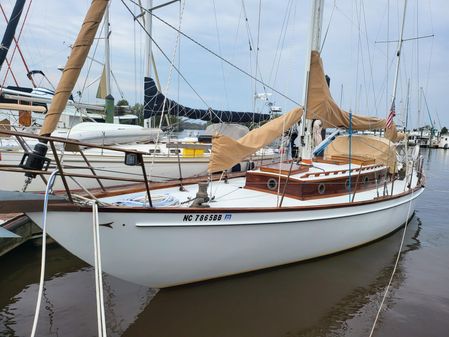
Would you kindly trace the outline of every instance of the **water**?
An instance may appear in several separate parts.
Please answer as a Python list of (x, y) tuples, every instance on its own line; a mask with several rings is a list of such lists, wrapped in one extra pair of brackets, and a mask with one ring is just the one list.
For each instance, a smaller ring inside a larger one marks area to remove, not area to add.
[[(196, 284), (158, 291), (128, 283), (105, 275), (105, 299), (108, 336), (238, 337), (351, 336), (368, 336), (382, 296), (392, 270), (402, 234), (402, 229), (387, 238), (348, 252), (312, 261)], [(432, 150), (424, 152), (427, 177), (427, 189), (420, 198), (416, 214), (409, 226), (399, 265), (386, 302), (373, 336), (449, 336), (449, 221), (447, 214), (449, 195), (449, 151)], [(37, 336), (97, 336), (97, 328), (93, 269), (57, 245), (48, 250), (47, 277)], [(0, 258), (0, 336), (28, 336), (31, 330), (38, 285), (40, 257), (40, 249), (29, 244)]]

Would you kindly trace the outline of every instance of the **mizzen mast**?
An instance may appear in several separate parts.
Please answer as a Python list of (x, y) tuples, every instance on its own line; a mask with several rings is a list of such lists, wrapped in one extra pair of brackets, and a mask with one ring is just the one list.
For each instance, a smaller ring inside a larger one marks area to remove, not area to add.
[(399, 41), (398, 39), (398, 46), (396, 56), (396, 64), (394, 81), (393, 86), (393, 91), (391, 101), (391, 105), (389, 113), (387, 116), (387, 123), (386, 127), (388, 128), (392, 125), (393, 119), (395, 115), (395, 102), (397, 91), (399, 72), (401, 52), (403, 40), (403, 35), (405, 23), (406, 10), (407, 4), (407, 0), (404, 0), (404, 7), (401, 28)]

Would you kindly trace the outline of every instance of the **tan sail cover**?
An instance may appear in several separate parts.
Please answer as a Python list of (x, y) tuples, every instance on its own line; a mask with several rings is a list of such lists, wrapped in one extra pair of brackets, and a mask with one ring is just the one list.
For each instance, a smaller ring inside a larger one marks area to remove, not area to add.
[[(383, 137), (368, 135), (352, 135), (351, 153), (353, 156), (370, 159), (374, 159), (376, 163), (388, 166), (391, 173), (395, 169), (396, 157), (396, 147), (394, 143)], [(324, 159), (332, 159), (333, 156), (338, 156), (349, 157), (349, 136), (342, 136), (336, 138), (326, 149), (324, 153)]]
[[(323, 124), (323, 128), (349, 128), (350, 121), (350, 117), (349, 113), (343, 110), (336, 104), (331, 95), (326, 81), (321, 58), (319, 52), (312, 50), (309, 80), (307, 108), (307, 119), (317, 119), (321, 120)], [(352, 114), (352, 130), (361, 130), (384, 129), (386, 125), (386, 120), (374, 117), (364, 116)], [(385, 137), (394, 142), (403, 138), (403, 135), (399, 135), (394, 124), (391, 127), (386, 129)]]
[(211, 155), (208, 167), (208, 171), (211, 173), (225, 170), (244, 160), (259, 149), (271, 143), (285, 131), (289, 130), (291, 126), (299, 121), (302, 115), (303, 110), (298, 107), (279, 117), (268, 122), (261, 127), (253, 130), (238, 140), (235, 140), (227, 136), (219, 135), (213, 138)]
[(108, 0), (93, 0), (82, 25), (81, 29), (75, 42), (68, 60), (65, 66), (60, 80), (57, 87), (49, 109), (40, 132), (41, 135), (48, 135), (52, 133), (57, 126), (61, 113), (65, 108), (69, 97), (74, 87), (87, 56), (106, 8), (108, 4)]

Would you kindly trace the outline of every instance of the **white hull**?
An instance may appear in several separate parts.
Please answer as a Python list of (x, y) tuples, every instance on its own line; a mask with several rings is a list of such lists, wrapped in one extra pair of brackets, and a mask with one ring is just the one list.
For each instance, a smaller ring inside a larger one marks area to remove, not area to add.
[[(305, 210), (225, 211), (211, 209), (205, 213), (187, 209), (172, 212), (168, 210), (150, 212), (100, 212), (99, 217), (100, 224), (111, 223), (111, 227), (100, 227), (102, 266), (105, 272), (132, 282), (152, 287), (166, 287), (255, 270), (323, 256), (355, 247), (385, 236), (399, 227), (414, 213), (415, 199), (422, 192), (422, 188), (417, 191), (397, 198), (365, 204), (340, 207)], [(48, 213), (48, 233), (69, 251), (89, 263), (93, 264), (92, 214), (88, 212), (55, 212)], [(221, 221), (183, 221), (186, 214), (196, 215), (215, 214), (221, 215)], [(34, 222), (41, 226), (41, 212), (28, 214)], [(277, 219), (275, 223), (267, 219)]]

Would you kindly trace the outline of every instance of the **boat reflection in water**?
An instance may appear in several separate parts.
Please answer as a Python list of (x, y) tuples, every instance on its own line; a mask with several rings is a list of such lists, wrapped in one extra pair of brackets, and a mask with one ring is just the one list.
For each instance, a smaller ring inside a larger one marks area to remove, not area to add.
[[(166, 289), (159, 291), (129, 283), (104, 274), (106, 318), (109, 336), (174, 336), (178, 337), (201, 336), (299, 336), (348, 335), (348, 330), (361, 329), (360, 334), (369, 331), (382, 295), (391, 273), (402, 234), (402, 229), (388, 237), (363, 247), (339, 254), (306, 262), (189, 285)], [(47, 278), (37, 335), (44, 336), (94, 336), (97, 332), (94, 270), (58, 246), (48, 250), (47, 265)], [(24, 248), (0, 258), (0, 269), (6, 272), (0, 280), (0, 336), (24, 336), (30, 334), (37, 295), (40, 254), (38, 249)], [(414, 217), (408, 228), (403, 253), (419, 248), (420, 221)], [(400, 285), (405, 276), (400, 263), (393, 284), (393, 290)]]
[[(47, 251), (46, 279), (44, 290), (38, 327), (36, 336), (93, 336), (97, 334), (97, 327), (96, 308), (94, 270), (59, 246), (52, 246)], [(31, 331), (37, 298), (40, 261), (40, 249), (28, 246), (19, 249), (0, 258), (0, 269), (2, 273), (0, 280), (0, 336), (28, 336)], [(121, 336), (131, 323), (136, 320), (137, 315), (145, 308), (157, 290), (129, 283), (104, 274), (104, 293), (106, 317), (108, 329), (108, 336)]]
[[(196, 336), (247, 336), (306, 336), (343, 335), (342, 330), (347, 329), (346, 321), (364, 313), (362, 330), (369, 332), (382, 295), (391, 274), (403, 231), (401, 229), (392, 235), (384, 239), (351, 251), (315, 260), (242, 275), (195, 284), (161, 290), (123, 336), (181, 336), (185, 337)], [(420, 247), (418, 238), (420, 227), (419, 220), (414, 217), (409, 225), (403, 249), (403, 254)], [(393, 283), (393, 288), (399, 287), (404, 277), (400, 262)]]

